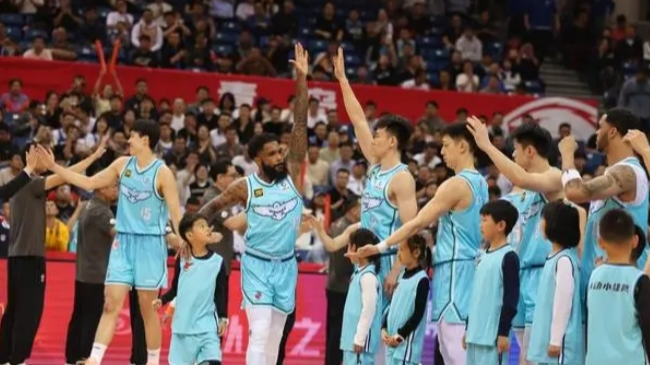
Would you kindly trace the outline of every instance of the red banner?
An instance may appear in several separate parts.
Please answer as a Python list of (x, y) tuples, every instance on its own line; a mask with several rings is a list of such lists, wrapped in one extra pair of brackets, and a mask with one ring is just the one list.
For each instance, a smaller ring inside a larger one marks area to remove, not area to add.
[[(358, 85), (353, 88), (361, 104), (371, 101), (377, 103), (378, 111), (399, 114), (415, 120), (422, 117), (426, 102), (434, 100), (439, 104), (441, 116), (448, 121), (454, 120), (457, 109), (466, 108), (472, 114), (489, 116), (496, 112), (505, 113), (505, 124), (511, 129), (520, 123), (522, 116), (528, 114), (555, 134), (561, 122), (571, 123), (578, 138), (587, 138), (594, 132), (597, 124), (596, 101), (561, 98), (543, 98), (435, 91), (409, 90), (393, 87), (382, 87)], [(171, 101), (179, 96), (189, 103), (195, 100), (196, 87), (205, 86), (209, 88), (212, 96), (217, 99), (226, 92), (234, 93), (237, 104), (247, 103), (253, 105), (256, 98), (263, 97), (280, 106), (286, 106), (288, 97), (295, 93), (295, 84), (291, 80), (208, 73), (195, 73), (170, 70), (118, 67), (117, 72), (127, 95), (133, 94), (137, 79), (143, 79), (148, 82), (150, 95), (157, 99), (165, 98)], [(99, 64), (27, 60), (20, 58), (0, 58), (0, 85), (7, 85), (10, 79), (16, 78), (23, 81), (25, 93), (31, 98), (42, 100), (48, 91), (53, 90), (61, 92), (69, 89), (75, 75), (83, 75), (87, 80), (88, 89), (92, 86), (99, 73)], [(330, 82), (310, 82), (310, 95), (319, 99), (323, 108), (338, 110), (342, 121), (348, 120), (338, 85)]]

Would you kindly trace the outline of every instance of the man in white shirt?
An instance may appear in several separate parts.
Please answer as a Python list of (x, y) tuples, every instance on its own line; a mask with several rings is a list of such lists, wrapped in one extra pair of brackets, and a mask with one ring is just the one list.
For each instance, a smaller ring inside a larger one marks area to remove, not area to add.
[(481, 61), (482, 57), (482, 44), (480, 40), (475, 36), (472, 28), (469, 27), (465, 29), (464, 34), (456, 42), (455, 48), (461, 53), (463, 60), (469, 60), (473, 62), (477, 62)]
[(38, 8), (44, 5), (44, 0), (13, 0), (14, 5), (18, 7), (21, 14), (34, 14), (36, 13)]
[(50, 50), (45, 49), (45, 43), (42, 37), (35, 37), (33, 40), (32, 47), (26, 51), (23, 55), (24, 58), (31, 59), (46, 60), (50, 61), (53, 59)]
[(181, 98), (176, 98), (174, 101), (172, 110), (173, 110), (172, 114), (171, 127), (177, 132), (182, 129), (183, 129), (184, 125), (186, 106), (185, 101)]
[(116, 11), (113, 11), (108, 14), (106, 20), (106, 24), (109, 31), (116, 28), (118, 23), (122, 22), (125, 23), (127, 28), (130, 29), (133, 25), (133, 21), (134, 19), (132, 15), (127, 13), (127, 3), (123, 0), (118, 0), (116, 4)]
[(403, 82), (401, 85), (402, 88), (409, 89), (414, 89), (428, 91), (430, 88), (427, 78), (427, 74), (425, 70), (421, 69), (418, 69), (415, 74), (414, 78)]
[(320, 107), (320, 101), (317, 99), (312, 97), (309, 101), (308, 119), (307, 124), (308, 128), (313, 129), (318, 122), (327, 122), (327, 116), (324, 112)]
[(147, 6), (153, 13), (154, 22), (159, 26), (164, 26), (165, 24), (164, 18), (164, 14), (168, 12), (173, 10), (172, 6), (167, 3), (163, 0), (156, 0)]
[(142, 19), (133, 27), (131, 35), (131, 43), (136, 47), (140, 47), (140, 38), (142, 35), (146, 35), (150, 37), (152, 41), (151, 51), (154, 52), (158, 51), (163, 45), (163, 33), (161, 28), (154, 21), (154, 15), (152, 10), (147, 8), (143, 13)]
[(255, 0), (247, 0), (245, 1), (240, 3), (237, 7), (236, 14), (235, 14), (237, 18), (243, 21), (247, 21), (249, 17), (254, 15), (254, 8)]

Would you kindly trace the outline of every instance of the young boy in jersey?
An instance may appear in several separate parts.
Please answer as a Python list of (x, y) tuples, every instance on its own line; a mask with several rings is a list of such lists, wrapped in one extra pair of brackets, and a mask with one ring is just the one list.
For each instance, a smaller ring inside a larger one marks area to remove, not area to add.
[(463, 344), (466, 351), (466, 365), (507, 365), (509, 358), (509, 336), (513, 320), (516, 314), (519, 298), (519, 260), (512, 247), (508, 244), (507, 237), (512, 230), (518, 219), (518, 212), (512, 204), (504, 200), (498, 200), (486, 203), (480, 210), (481, 219), (480, 228), (483, 238), (489, 245), (485, 251), (480, 254), (475, 274), (469, 312)]
[(622, 209), (613, 209), (603, 214), (598, 226), (599, 246), (606, 253), (607, 260), (592, 271), (587, 290), (587, 344), (586, 365), (610, 365), (614, 364), (637, 365), (646, 364), (646, 357), (650, 349), (650, 281), (646, 275), (630, 263), (633, 250), (638, 244), (638, 237), (635, 233), (634, 219)]
[(540, 228), (546, 239), (551, 242), (552, 248), (541, 274), (539, 284), (533, 322), (527, 356), (527, 361), (540, 365), (562, 364), (571, 365), (581, 365), (584, 361), (584, 348), (583, 309), (581, 301), (581, 279), (578, 256), (576, 249), (581, 239), (580, 216), (577, 208), (560, 200), (546, 204), (543, 210)]
[[(380, 255), (375, 255), (368, 258), (351, 258), (352, 262), (356, 267), (351, 279), (344, 308), (343, 319), (343, 325), (340, 347), (343, 352), (343, 365), (370, 365), (375, 364), (375, 355), (378, 350), (381, 331), (382, 303), (382, 287), (378, 275), (380, 271)], [(355, 252), (360, 248), (369, 245), (375, 245), (380, 242), (376, 235), (369, 230), (361, 228), (350, 235), (349, 240), (348, 253)]]
[(397, 287), (392, 297), (388, 313), (384, 318), (382, 326), (382, 341), (387, 346), (386, 357), (386, 365), (418, 365), (422, 360), (422, 353), (424, 342), (424, 336), (426, 328), (426, 310), (428, 299), (429, 287), (428, 270), (431, 265), (431, 253), (423, 236), (417, 235), (409, 238), (406, 242), (400, 243), (398, 250), (398, 259), (404, 267), (404, 271), (399, 278)]
[(189, 244), (192, 256), (188, 259), (181, 258), (178, 268), (181, 273), (174, 278), (178, 280), (172, 285), (177, 288), (175, 299), (175, 308), (172, 321), (172, 335), (169, 353), (169, 365), (188, 365), (199, 364), (220, 365), (222, 357), (219, 338), (225, 331), (227, 324), (226, 312), (227, 308), (225, 291), (227, 287), (224, 261), (222, 257), (208, 249), (205, 245), (220, 240), (220, 235), (213, 233), (206, 218), (200, 214), (185, 214), (179, 225), (179, 234)]

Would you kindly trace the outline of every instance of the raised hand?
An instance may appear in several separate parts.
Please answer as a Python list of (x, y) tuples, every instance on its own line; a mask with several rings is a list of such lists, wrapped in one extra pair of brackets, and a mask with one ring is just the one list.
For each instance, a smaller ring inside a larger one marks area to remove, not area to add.
[(343, 50), (340, 46), (338, 49), (337, 55), (333, 58), (334, 76), (335, 76), (337, 80), (341, 81), (346, 80), (346, 74), (344, 60), (344, 55)]
[(573, 155), (578, 148), (578, 145), (575, 139), (572, 135), (568, 135), (570, 136), (565, 137), (559, 142), (558, 147), (560, 152), (562, 156)]
[(96, 150), (92, 153), (93, 158), (98, 159), (105, 153), (107, 145), (110, 139), (110, 133), (106, 133), (102, 138), (97, 146)]
[(309, 70), (308, 55), (308, 51), (304, 49), (301, 43), (296, 43), (294, 49), (295, 56), (295, 60), (290, 60), (290, 62), (294, 67), (299, 76), (305, 76), (308, 74)]
[(642, 132), (638, 130), (631, 130), (624, 136), (624, 140), (630, 144), (634, 150), (636, 152), (640, 154), (650, 152), (650, 145), (647, 136)]
[(51, 170), (56, 164), (56, 162), (53, 154), (51, 150), (39, 144), (36, 148), (37, 148), (38, 157), (39, 161), (43, 166), (49, 170)]
[(36, 147), (32, 144), (29, 149), (26, 153), (26, 164), (25, 171), (29, 174), (33, 173), (37, 166), (38, 162), (38, 153)]
[(468, 131), (472, 134), (475, 140), (478, 147), (482, 150), (488, 149), (491, 145), (489, 134), (487, 127), (477, 118), (475, 116), (467, 117), (467, 127)]
[(220, 243), (223, 237), (221, 233), (214, 231), (212, 231), (210, 235), (210, 243)]

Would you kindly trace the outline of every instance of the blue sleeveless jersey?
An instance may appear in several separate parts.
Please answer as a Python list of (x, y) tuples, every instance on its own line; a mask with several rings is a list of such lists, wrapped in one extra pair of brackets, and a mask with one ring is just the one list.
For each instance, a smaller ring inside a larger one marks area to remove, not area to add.
[[(584, 350), (583, 308), (580, 295), (581, 279), (578, 256), (575, 249), (565, 249), (548, 257), (541, 274), (533, 323), (527, 356), (528, 360), (536, 363), (553, 364), (580, 365), (584, 363)], [(557, 357), (552, 358), (548, 356), (549, 339), (551, 338), (551, 326), (553, 318), (553, 308), (556, 285), (556, 271), (558, 261), (562, 258), (568, 258), (571, 262), (573, 269), (574, 292), (573, 292), (571, 312), (562, 342), (561, 354), (559, 362)]]
[(519, 215), (517, 222), (508, 236), (507, 241), (516, 252), (518, 251), (520, 246), (523, 232), (522, 231), (523, 229), (522, 214), (525, 200), (527, 195), (525, 191), (519, 191), (515, 192), (512, 192), (500, 198), (509, 202), (516, 208)]
[(116, 229), (118, 233), (141, 235), (156, 235), (165, 236), (166, 228), (169, 214), (167, 204), (157, 190), (156, 181), (159, 170), (165, 164), (160, 160), (155, 160), (143, 170), (137, 166), (137, 160), (133, 155), (128, 160), (121, 174), (119, 185), (120, 192), (118, 200), (116, 219)]
[(522, 237), (519, 249), (517, 252), (520, 259), (521, 270), (536, 268), (542, 268), (545, 264), (546, 259), (551, 251), (551, 243), (543, 237), (544, 235), (540, 228), (540, 224), (542, 220), (542, 211), (547, 202), (546, 198), (542, 193), (531, 191), (525, 191), (525, 198), (522, 204), (522, 211), (520, 211), (520, 220), (522, 223)]
[[(360, 226), (373, 232), (382, 241), (386, 239), (394, 232), (401, 227), (402, 223), (399, 216), (398, 208), (389, 200), (389, 186), (392, 179), (396, 174), (408, 169), (408, 165), (399, 164), (388, 170), (382, 172), (381, 165), (375, 165), (369, 171), (362, 197), (362, 202), (360, 222)], [(381, 260), (380, 277), (383, 279), (390, 271), (396, 256), (397, 248), (395, 247), (382, 254)]]
[[(413, 315), (418, 284), (424, 278), (428, 280), (425, 270), (421, 270), (410, 278), (406, 279), (400, 277), (398, 284), (392, 297), (391, 304), (388, 314), (387, 321), (387, 330), (389, 334), (396, 334), (399, 329), (404, 326), (409, 318)], [(400, 363), (421, 363), (424, 344), (424, 337), (426, 330), (426, 312), (418, 323), (414, 331), (397, 347), (393, 349), (392, 358)]]
[(478, 259), (470, 305), (466, 330), (466, 342), (477, 345), (488, 346), (495, 346), (497, 339), (500, 316), (503, 303), (503, 270), (502, 266), (505, 255), (514, 251), (510, 245), (505, 245), (492, 251), (485, 251)]
[(217, 278), (222, 266), (223, 257), (211, 251), (207, 256), (200, 258), (193, 257), (189, 260), (181, 259), (176, 302), (171, 331), (175, 334), (197, 334), (218, 331), (218, 319), (214, 300)]
[[(376, 269), (374, 264), (370, 264), (360, 269), (356, 269), (352, 276), (345, 303), (343, 317), (343, 325), (341, 335), (340, 349), (344, 351), (354, 351), (354, 339), (361, 314), (362, 308), (362, 296), (360, 279), (364, 275), (372, 275), (377, 276)], [(377, 282), (377, 300), (375, 304), (375, 312), (370, 329), (366, 338), (366, 342), (364, 345), (364, 352), (372, 354), (376, 352), (379, 345), (381, 333), (382, 307), (382, 291), (381, 282), (378, 277)]]
[(624, 265), (615, 265), (604, 263), (593, 271), (588, 285), (587, 302), (588, 313), (587, 320), (587, 346), (586, 365), (611, 365), (615, 364), (636, 365), (645, 365), (645, 353), (641, 329), (639, 325), (634, 297), (634, 293), (637, 283), (643, 272), (632, 266)]
[[(638, 193), (642, 193), (645, 197), (637, 204), (623, 202), (617, 198), (612, 198), (591, 202), (586, 226), (582, 260), (583, 283), (588, 283), (591, 272), (594, 270), (597, 258), (604, 258), (605, 254), (598, 244), (598, 224), (602, 216), (607, 212), (613, 209), (623, 209), (632, 216), (635, 224), (645, 229), (648, 225), (648, 211), (649, 207), (647, 195), (647, 188), (644, 192), (637, 189)], [(647, 185), (647, 178), (643, 169), (638, 159), (634, 157), (630, 157), (614, 165), (624, 164), (633, 168), (637, 175), (637, 184), (641, 181)], [(648, 245), (637, 262), (638, 268), (643, 269), (648, 257)]]
[(466, 261), (475, 259), (478, 253), (482, 239), (480, 231), (480, 209), (489, 200), (487, 184), (484, 177), (474, 170), (462, 170), (457, 176), (465, 180), (472, 192), (472, 203), (466, 209), (457, 211), (450, 211), (443, 215), (439, 220), (436, 242), (436, 249), (434, 255), (434, 264), (439, 265), (447, 262), (461, 260)]
[(288, 177), (278, 182), (268, 183), (264, 181), (255, 173), (246, 177), (248, 188), (247, 216), (248, 226), (244, 237), (247, 245), (247, 250), (276, 258), (293, 255), (300, 225), (303, 208), (302, 197)]

